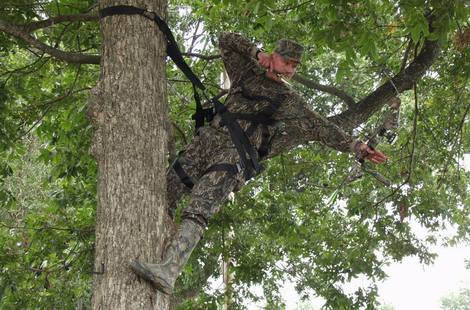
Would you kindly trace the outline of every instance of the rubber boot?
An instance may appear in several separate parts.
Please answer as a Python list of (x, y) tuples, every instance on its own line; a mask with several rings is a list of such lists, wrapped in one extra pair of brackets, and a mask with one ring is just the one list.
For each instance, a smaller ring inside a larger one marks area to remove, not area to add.
[(150, 264), (137, 261), (132, 262), (130, 266), (134, 273), (140, 277), (148, 281), (157, 289), (166, 294), (172, 294), (177, 277), (179, 276), (187, 262), (193, 250), (201, 238), (203, 231), (203, 227), (191, 220), (183, 220), (178, 231), (173, 237), (173, 239), (166, 251), (161, 264)]

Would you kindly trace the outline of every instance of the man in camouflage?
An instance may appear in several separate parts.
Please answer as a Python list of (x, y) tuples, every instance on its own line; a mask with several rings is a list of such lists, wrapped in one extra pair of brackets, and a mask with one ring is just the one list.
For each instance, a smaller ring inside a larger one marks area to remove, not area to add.
[[(370, 148), (366, 144), (355, 140), (336, 125), (308, 108), (307, 104), (301, 97), (282, 81), (281, 76), (289, 78), (293, 76), (302, 56), (303, 48), (297, 43), (287, 40), (280, 40), (274, 52), (270, 54), (261, 51), (245, 37), (232, 33), (222, 33), (219, 37), (219, 45), (225, 67), (231, 82), (231, 86), (225, 105), (230, 113), (256, 114), (261, 112), (267, 114), (274, 121), (268, 125), (248, 120), (236, 120), (245, 132), (252, 146), (258, 150), (260, 160), (266, 159), (310, 141), (318, 141), (341, 152), (350, 152), (378, 164), (387, 158), (380, 152)], [(177, 163), (194, 185), (191, 189), (182, 182), (182, 178), (174, 169), (170, 169), (167, 176), (169, 207), (169, 213), (173, 214), (182, 195), (190, 193), (190, 202), (183, 212), (181, 225), (164, 254), (162, 262), (158, 264), (151, 264), (135, 261), (131, 263), (132, 270), (138, 275), (151, 283), (158, 289), (167, 294), (172, 292), (176, 279), (182, 270), (194, 248), (200, 239), (209, 219), (219, 210), (231, 192), (239, 190), (245, 182), (246, 171), (247, 167), (241, 163), (239, 154), (226, 127), (222, 126), (220, 116), (216, 115), (210, 126), (201, 127), (196, 137), (179, 156)], [(235, 171), (229, 171), (225, 169), (210, 169), (215, 165), (228, 164), (241, 168)]]

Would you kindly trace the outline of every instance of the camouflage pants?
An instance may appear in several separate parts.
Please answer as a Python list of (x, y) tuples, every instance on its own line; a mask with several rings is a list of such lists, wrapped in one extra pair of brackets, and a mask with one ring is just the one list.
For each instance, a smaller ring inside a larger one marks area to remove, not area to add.
[(234, 164), (239, 161), (239, 156), (227, 132), (223, 130), (207, 126), (200, 128), (199, 133), (195, 138), (180, 155), (178, 159), (183, 169), (193, 180), (194, 186), (191, 190), (183, 184), (174, 169), (170, 168), (167, 174), (168, 212), (173, 215), (178, 205), (179, 201), (184, 194), (190, 194), (190, 198), (188, 206), (183, 210), (183, 218), (190, 219), (198, 223), (203, 226), (206, 226), (208, 221), (212, 215), (216, 213), (227, 199), (230, 192), (238, 190), (244, 183), (243, 172), (234, 175), (225, 171), (215, 171), (203, 174), (207, 169), (214, 164), (227, 163)]

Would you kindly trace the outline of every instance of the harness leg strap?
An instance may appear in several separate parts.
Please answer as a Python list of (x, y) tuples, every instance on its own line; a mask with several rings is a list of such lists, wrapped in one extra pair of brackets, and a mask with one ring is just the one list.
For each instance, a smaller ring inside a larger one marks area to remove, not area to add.
[(194, 187), (194, 183), (192, 179), (186, 172), (181, 165), (177, 157), (172, 166), (174, 170), (179, 177), (182, 183), (185, 185), (190, 189), (191, 189)]

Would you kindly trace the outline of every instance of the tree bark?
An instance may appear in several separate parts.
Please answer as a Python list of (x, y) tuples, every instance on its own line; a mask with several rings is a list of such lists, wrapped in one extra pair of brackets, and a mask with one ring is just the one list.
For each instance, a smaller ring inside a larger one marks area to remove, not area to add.
[[(136, 277), (129, 268), (129, 262), (135, 259), (147, 262), (159, 261), (170, 228), (166, 216), (166, 200), (167, 108), (165, 66), (166, 53), (163, 35), (150, 20), (138, 15), (126, 16), (110, 16), (101, 20), (101, 34), (103, 39), (100, 81), (93, 91), (89, 109), (89, 116), (95, 129), (94, 141), (91, 150), (98, 162), (98, 202), (96, 230), (95, 265), (92, 305), (93, 309), (168, 309), (169, 297), (153, 289), (150, 285)], [(115, 5), (131, 5), (153, 11), (166, 18), (166, 0), (100, 0), (100, 9)]]

